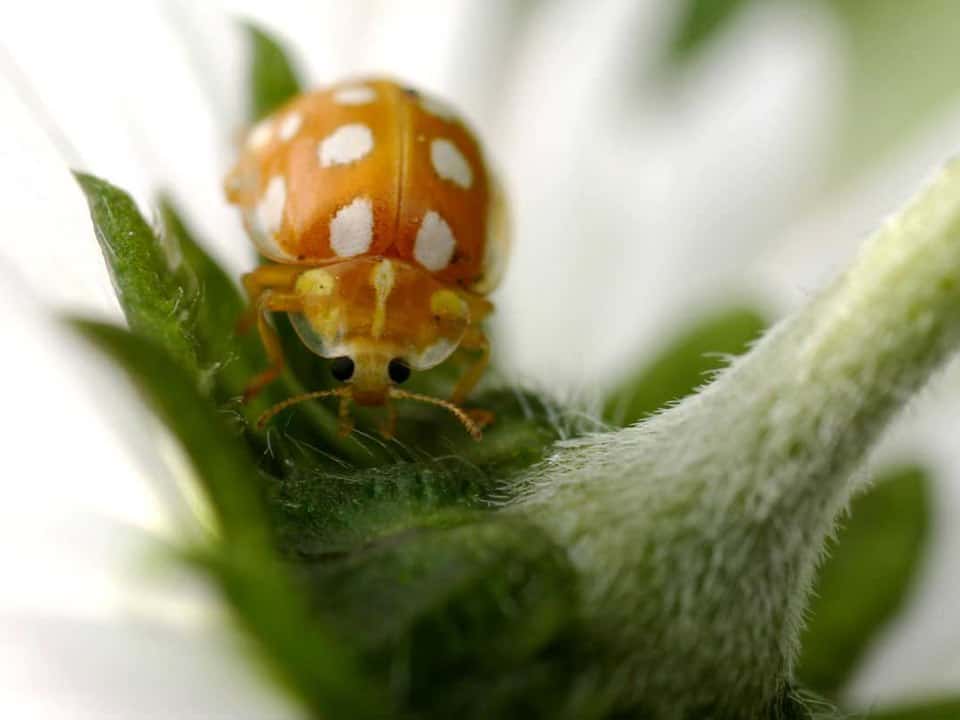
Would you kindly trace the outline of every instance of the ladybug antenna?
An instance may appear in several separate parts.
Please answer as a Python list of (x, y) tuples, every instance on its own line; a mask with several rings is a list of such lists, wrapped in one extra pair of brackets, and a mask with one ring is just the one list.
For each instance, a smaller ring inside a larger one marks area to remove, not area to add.
[(467, 414), (463, 409), (452, 403), (435, 397), (401, 390), (392, 385), (389, 389), (389, 394), (391, 398), (400, 399), (409, 399), (434, 405), (445, 408), (455, 416), (463, 425), (473, 439), (479, 441), (482, 436), (480, 428)]
[(262, 413), (258, 418), (256, 426), (258, 430), (262, 430), (268, 421), (284, 410), (294, 405), (310, 400), (333, 396), (337, 396), (343, 399), (349, 397), (349, 392), (348, 387), (344, 386), (336, 389), (330, 390), (315, 391), (294, 396), (272, 406)]

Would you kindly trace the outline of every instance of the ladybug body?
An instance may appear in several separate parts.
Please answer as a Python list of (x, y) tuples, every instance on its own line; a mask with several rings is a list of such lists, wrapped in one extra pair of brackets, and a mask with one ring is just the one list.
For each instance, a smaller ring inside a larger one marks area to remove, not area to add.
[[(308, 396), (339, 395), (344, 432), (349, 430), (348, 402), (389, 406), (388, 434), (392, 429), (390, 399), (407, 397), (446, 406), (478, 436), (476, 424), (459, 406), (482, 374), (490, 352), (479, 323), (493, 308), (484, 297), (498, 282), (507, 243), (504, 206), (474, 136), (444, 104), (387, 80), (373, 79), (349, 82), (296, 97), (252, 129), (225, 184), (228, 200), (242, 210), (245, 228), (261, 254), (270, 261), (243, 278), (271, 366), (249, 383), (249, 397), (280, 374), (284, 362), (276, 334), (266, 317), (269, 311), (287, 312), (301, 339), (312, 351), (335, 360), (331, 369), (344, 386)], [(441, 363), (460, 348), (480, 355), (458, 384), (449, 402), (403, 392), (396, 387), (412, 370), (423, 370)]]

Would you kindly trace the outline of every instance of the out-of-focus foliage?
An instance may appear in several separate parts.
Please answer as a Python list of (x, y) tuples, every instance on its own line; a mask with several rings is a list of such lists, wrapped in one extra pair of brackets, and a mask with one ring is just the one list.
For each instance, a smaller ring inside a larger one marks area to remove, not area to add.
[(960, 717), (960, 700), (943, 700), (941, 701), (900, 707), (887, 710), (880, 710), (872, 712), (868, 715), (868, 720), (950, 720)]
[(903, 603), (926, 547), (930, 520), (930, 481), (927, 473), (917, 466), (889, 471), (877, 479), (876, 484), (855, 500), (851, 507), (848, 520), (828, 548), (828, 558), (821, 568), (809, 609), (811, 620), (802, 637), (802, 652), (798, 667), (798, 676), (804, 685), (825, 695), (835, 698), (850, 677), (872, 641)]
[(604, 418), (615, 425), (629, 425), (690, 394), (710, 380), (712, 373), (728, 364), (731, 356), (739, 355), (747, 349), (750, 343), (758, 338), (767, 324), (762, 314), (754, 309), (735, 307), (703, 318), (680, 334), (665, 347), (645, 366), (614, 389), (605, 403)]
[[(833, 159), (832, 175), (841, 180), (882, 159), (893, 149), (903, 146), (940, 113), (951, 106), (960, 93), (954, 70), (960, 63), (960, 44), (957, 40), (957, 29), (960, 25), (960, 4), (950, 0), (794, 0), (798, 7), (820, 6), (836, 19), (846, 66), (831, 155)], [(672, 42), (669, 46), (671, 62), (682, 64), (691, 59), (744, 10), (762, 0), (683, 0)]]
[(683, 62), (695, 54), (704, 45), (723, 27), (725, 23), (735, 16), (736, 12), (753, 0), (686, 0), (677, 4), (683, 8), (678, 17), (678, 23), (672, 42), (669, 47), (673, 62)]
[(906, 3), (895, 0), (826, 0), (841, 20), (848, 51), (848, 75), (844, 89), (840, 131), (835, 144), (835, 171), (843, 176), (884, 158), (893, 149), (903, 146), (940, 113), (951, 106), (960, 94), (960, 86), (952, 69), (960, 65), (960, 44), (957, 40), (957, 29), (960, 25), (960, 4), (949, 0), (912, 0)]
[(253, 25), (247, 27), (252, 47), (250, 114), (253, 120), (260, 120), (300, 91), (300, 83), (295, 70), (287, 54), (272, 37)]

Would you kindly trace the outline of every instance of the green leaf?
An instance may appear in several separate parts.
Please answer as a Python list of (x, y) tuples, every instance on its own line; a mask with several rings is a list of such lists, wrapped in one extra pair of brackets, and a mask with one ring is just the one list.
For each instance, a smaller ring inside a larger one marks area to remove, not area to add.
[(217, 399), (223, 401), (241, 395), (247, 382), (266, 365), (265, 355), (255, 333), (249, 333), (239, 338), (235, 328), (246, 304), (236, 285), (198, 243), (169, 196), (162, 195), (159, 201), (160, 215), (167, 235), (175, 244), (186, 266), (190, 271), (198, 300), (193, 332), (197, 342), (200, 359), (215, 381)]
[(182, 445), (196, 470), (226, 538), (235, 543), (250, 534), (254, 542), (258, 542), (265, 526), (260, 498), (261, 484), (245, 445), (226, 430), (223, 419), (209, 400), (202, 396), (186, 374), (171, 361), (167, 351), (153, 341), (121, 328), (90, 321), (74, 320), (73, 325), (128, 372), (145, 394), (147, 400), (159, 417), (173, 432)]
[(759, 337), (767, 324), (763, 315), (752, 309), (736, 307), (705, 317), (678, 335), (650, 362), (611, 393), (605, 403), (603, 417), (607, 422), (622, 426), (631, 424), (690, 394), (709, 381), (713, 373), (728, 364), (730, 356), (738, 355), (747, 350), (751, 342)]
[(918, 466), (887, 471), (868, 491), (853, 501), (848, 522), (828, 549), (829, 557), (820, 571), (810, 606), (808, 626), (802, 636), (798, 678), (804, 685), (828, 697), (837, 696), (878, 634), (902, 606), (925, 550), (929, 532), (931, 503), (928, 473)]
[(866, 720), (945, 720), (960, 717), (960, 699), (944, 699), (936, 701), (907, 705), (886, 709), (872, 711), (866, 716)]
[(170, 352), (182, 366), (195, 375), (199, 376), (198, 345), (193, 329), (198, 299), (193, 280), (183, 266), (176, 264), (168, 248), (163, 246), (126, 192), (97, 177), (77, 172), (75, 176), (87, 199), (95, 231), (121, 306), (131, 329), (156, 341)]
[(250, 114), (253, 120), (261, 119), (301, 92), (302, 85), (293, 64), (285, 50), (277, 40), (261, 29), (253, 25), (246, 25), (251, 47), (250, 89)]
[(256, 640), (272, 671), (315, 711), (333, 717), (384, 717), (384, 711), (379, 694), (361, 675), (355, 659), (333, 632), (309, 611), (291, 576), (277, 560), (262, 502), (264, 480), (244, 444), (227, 429), (222, 418), (210, 401), (201, 395), (190, 377), (156, 343), (119, 328), (89, 321), (73, 320), (74, 327), (123, 367), (140, 388), (151, 407), (180, 443), (191, 462), (217, 520), (219, 534), (209, 539), (209, 547), (195, 549), (191, 555), (214, 576), (244, 629)]
[(273, 436), (271, 447), (291, 461), (283, 472), (283, 482), (271, 487), (270, 502), (283, 549), (294, 555), (322, 548), (347, 548), (379, 536), (417, 525), (440, 511), (489, 509), (491, 498), (502, 497), (517, 472), (544, 458), (558, 438), (574, 435), (580, 418), (570, 417), (543, 399), (522, 391), (493, 390), (480, 395), (478, 404), (496, 411), (499, 417), (478, 442), (469, 437), (460, 425), (435, 408), (426, 408), (428, 415), (402, 415), (399, 426), (400, 440), (382, 444), (393, 456), (385, 464), (361, 470), (345, 467), (316, 469), (311, 449), (286, 436)]
[(684, 0), (677, 4), (682, 7), (669, 49), (669, 58), (676, 63), (681, 63), (690, 59), (716, 35), (737, 13), (736, 12), (753, 0)]
[(392, 678), (391, 689), (398, 704), (423, 716), (436, 718), (545, 717), (571, 716), (559, 712), (570, 704), (569, 692), (576, 684), (576, 667), (558, 645), (572, 628), (578, 602), (577, 581), (564, 552), (535, 527), (518, 519), (463, 512), (434, 515), (415, 525), (365, 542), (360, 550), (342, 556), (328, 551), (306, 561), (318, 610), (336, 619), (341, 629), (359, 645), (373, 667)]
[[(466, 466), (503, 478), (540, 460), (548, 454), (557, 440), (580, 434), (586, 430), (597, 430), (601, 425), (589, 416), (578, 415), (542, 394), (519, 388), (495, 387), (474, 392), (467, 406), (481, 408), (494, 414), (494, 421), (484, 429), (482, 441), (473, 440), (458, 421), (446, 411), (412, 402), (397, 403), (401, 419), (398, 425), (398, 438), (400, 442), (430, 456), (455, 456)], [(431, 394), (444, 398), (449, 392), (438, 391)]]

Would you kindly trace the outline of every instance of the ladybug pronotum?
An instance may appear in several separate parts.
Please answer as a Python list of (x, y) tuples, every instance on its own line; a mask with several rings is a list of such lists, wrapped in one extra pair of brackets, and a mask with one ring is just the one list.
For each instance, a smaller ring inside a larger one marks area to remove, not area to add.
[[(489, 413), (460, 407), (483, 373), (489, 359), (489, 345), (480, 323), (494, 308), (485, 296), (498, 284), (508, 242), (504, 204), (473, 135), (445, 104), (388, 80), (364, 78), (295, 97), (252, 129), (225, 184), (228, 200), (242, 210), (245, 229), (268, 262), (242, 278), (250, 298), (249, 323), (255, 319), (270, 362), (269, 367), (250, 381), (245, 397), (251, 397), (281, 374), (284, 364), (279, 338), (268, 319), (269, 312), (286, 312), (305, 346), (331, 360), (331, 372), (341, 386), (292, 398), (266, 412), (260, 422), (298, 401), (332, 395), (340, 398), (341, 433), (351, 430), (349, 403), (387, 406), (386, 434), (392, 434), (395, 418), (391, 400), (407, 398), (444, 406), (478, 439), (481, 425), (491, 419)], [(441, 364), (458, 349), (476, 354), (448, 400), (406, 392), (397, 387), (411, 374)]]

